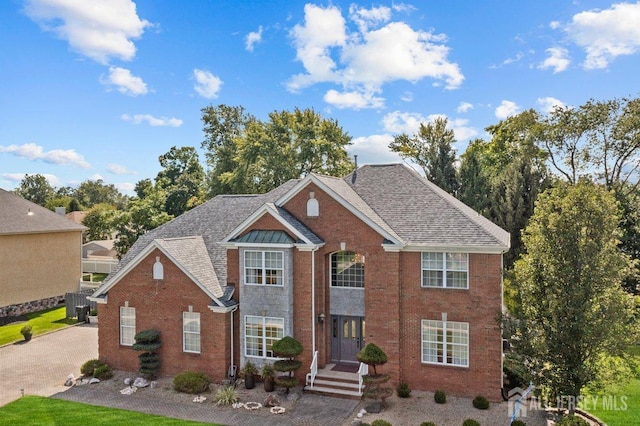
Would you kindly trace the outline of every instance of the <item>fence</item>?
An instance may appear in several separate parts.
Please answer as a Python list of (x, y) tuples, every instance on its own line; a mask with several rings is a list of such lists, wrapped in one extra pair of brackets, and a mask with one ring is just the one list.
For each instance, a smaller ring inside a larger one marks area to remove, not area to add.
[(83, 259), (82, 264), (82, 273), (103, 273), (107, 274), (112, 272), (118, 264), (118, 260), (87, 260)]
[(96, 302), (92, 302), (87, 299), (93, 292), (93, 290), (82, 290), (75, 293), (65, 293), (66, 313), (66, 317), (69, 318), (75, 317), (77, 314), (76, 310), (76, 306), (90, 306), (90, 311), (97, 308)]

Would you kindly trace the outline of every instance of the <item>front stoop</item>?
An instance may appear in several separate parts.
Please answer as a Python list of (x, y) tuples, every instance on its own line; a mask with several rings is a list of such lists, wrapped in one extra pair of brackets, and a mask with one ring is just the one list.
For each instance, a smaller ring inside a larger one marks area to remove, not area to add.
[(358, 390), (359, 383), (357, 374), (345, 373), (337, 375), (335, 374), (324, 374), (318, 371), (312, 388), (308, 380), (304, 390), (305, 393), (336, 397), (346, 399), (361, 400), (361, 395)]

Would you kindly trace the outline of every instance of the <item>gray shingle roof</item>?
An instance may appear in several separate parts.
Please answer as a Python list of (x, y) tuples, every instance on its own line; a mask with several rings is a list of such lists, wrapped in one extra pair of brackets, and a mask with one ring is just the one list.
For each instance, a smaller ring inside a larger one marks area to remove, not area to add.
[(509, 247), (510, 238), (508, 233), (429, 181), (404, 164), (388, 164), (386, 165), (367, 165), (358, 169), (355, 180), (352, 173), (343, 179), (370, 207), (380, 218), (398, 234), (403, 242), (408, 245), (481, 246)]
[(80, 232), (87, 228), (82, 225), (79, 225), (62, 215), (53, 212), (41, 206), (26, 200), (19, 196), (10, 192), (0, 189), (0, 235), (20, 234), (43, 233), (76, 231)]

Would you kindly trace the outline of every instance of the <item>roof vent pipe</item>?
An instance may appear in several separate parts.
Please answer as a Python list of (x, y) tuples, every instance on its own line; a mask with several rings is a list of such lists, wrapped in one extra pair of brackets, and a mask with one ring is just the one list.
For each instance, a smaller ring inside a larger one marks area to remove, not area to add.
[(358, 166), (357, 159), (358, 155), (354, 155), (354, 160), (355, 166), (354, 170), (352, 174), (352, 184), (355, 184), (357, 179), (357, 170)]

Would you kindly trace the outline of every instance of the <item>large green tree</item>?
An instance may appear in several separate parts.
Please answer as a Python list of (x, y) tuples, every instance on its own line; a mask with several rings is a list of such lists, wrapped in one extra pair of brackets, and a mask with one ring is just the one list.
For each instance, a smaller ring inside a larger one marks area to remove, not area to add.
[(109, 204), (120, 207), (124, 206), (126, 202), (126, 197), (112, 184), (107, 184), (101, 179), (93, 180), (89, 179), (80, 183), (75, 192), (75, 197), (84, 209), (88, 209), (97, 204)]
[(632, 297), (622, 290), (621, 283), (632, 270), (632, 261), (619, 248), (619, 211), (614, 195), (589, 181), (579, 181), (574, 185), (562, 184), (541, 194), (532, 217), (523, 235), (526, 252), (516, 264), (515, 271), (522, 308), (518, 338), (514, 340), (516, 351), (528, 357), (532, 368), (553, 397), (567, 397), (577, 401), (584, 387), (598, 378), (598, 361), (604, 355), (621, 355), (629, 344), (637, 337), (637, 326), (634, 319)]
[(203, 193), (205, 173), (199, 161), (198, 155), (194, 147), (184, 147), (178, 148), (174, 146), (166, 153), (159, 157), (160, 164), (163, 169), (159, 172), (156, 178), (156, 185), (165, 190), (167, 194), (165, 206), (165, 211), (172, 216), (176, 217), (189, 209), (201, 204), (203, 200)]
[(109, 204), (96, 204), (86, 214), (82, 222), (87, 228), (86, 235), (87, 241), (105, 240), (112, 239), (115, 231), (115, 224), (114, 222), (118, 213), (115, 207)]
[(439, 117), (427, 124), (421, 123), (417, 134), (410, 136), (406, 134), (397, 135), (389, 145), (391, 151), (396, 152), (403, 158), (411, 160), (420, 166), (423, 170), (427, 179), (451, 194), (456, 194), (459, 186), (455, 166), (456, 157), (453, 145), (456, 141), (453, 129), (447, 129), (448, 119)]
[(49, 183), (45, 176), (38, 174), (30, 175), (26, 174), (14, 192), (23, 198), (39, 205), (45, 206), (48, 200), (54, 196), (55, 192), (54, 188)]

